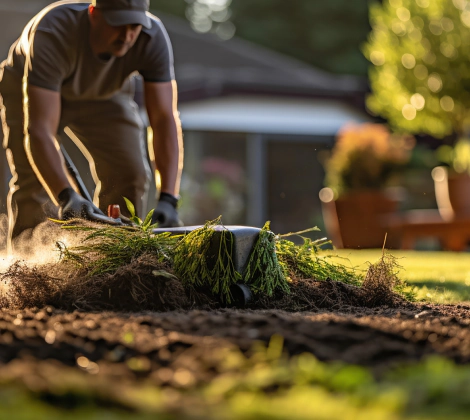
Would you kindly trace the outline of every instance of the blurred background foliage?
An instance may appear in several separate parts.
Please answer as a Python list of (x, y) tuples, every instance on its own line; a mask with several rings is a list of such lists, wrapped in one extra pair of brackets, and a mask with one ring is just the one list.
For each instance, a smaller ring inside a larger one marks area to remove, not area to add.
[(458, 137), (468, 136), (470, 128), (470, 71), (468, 67), (470, 44), (470, 13), (468, 0), (386, 0), (382, 4), (376, 3), (371, 6), (371, 23), (372, 29), (368, 44), (364, 46), (364, 54), (371, 62), (370, 80), (373, 93), (368, 99), (367, 105), (370, 110), (387, 119), (393, 128), (413, 133), (424, 133), (440, 138), (456, 133)]
[(234, 35), (303, 61), (328, 71), (366, 76), (368, 64), (360, 50), (360, 45), (364, 43), (370, 30), (368, 19), (368, 0), (330, 0), (326, 2), (304, 0), (151, 0), (152, 9), (188, 19), (194, 29), (199, 32), (213, 32), (222, 39), (229, 39)]
[(392, 134), (384, 124), (365, 124), (345, 126), (338, 134), (337, 139), (329, 157), (325, 163), (325, 185), (333, 190), (335, 197), (352, 191), (365, 190), (380, 190), (402, 182), (401, 175), (410, 161), (415, 143), (414, 137), (404, 135)]

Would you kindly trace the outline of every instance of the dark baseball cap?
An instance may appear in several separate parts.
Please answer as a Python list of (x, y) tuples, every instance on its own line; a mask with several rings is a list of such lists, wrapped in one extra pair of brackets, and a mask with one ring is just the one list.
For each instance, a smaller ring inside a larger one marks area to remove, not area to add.
[(93, 0), (93, 5), (102, 12), (104, 18), (107, 23), (112, 26), (119, 26), (131, 24), (139, 24), (147, 28), (151, 28), (151, 21), (146, 13), (149, 9), (149, 0)]

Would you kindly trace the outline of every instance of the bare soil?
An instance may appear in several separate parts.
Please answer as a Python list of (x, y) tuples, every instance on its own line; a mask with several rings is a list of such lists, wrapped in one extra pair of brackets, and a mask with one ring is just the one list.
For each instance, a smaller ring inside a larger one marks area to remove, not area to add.
[[(159, 385), (179, 386), (174, 373), (183, 370), (189, 372), (194, 383), (208, 383), (217, 373), (216, 356), (221, 349), (236, 346), (248, 354), (255, 341), (268, 342), (275, 333), (285, 338), (285, 349), (291, 356), (309, 351), (322, 361), (341, 361), (370, 367), (376, 375), (393, 366), (417, 361), (431, 354), (440, 354), (461, 363), (470, 362), (470, 306), (406, 304), (400, 307), (384, 307), (368, 308), (344, 306), (335, 310), (322, 309), (295, 313), (278, 310), (225, 309), (130, 313), (104, 312), (67, 312), (48, 307), (41, 309), (0, 309), (0, 374), (4, 377), (17, 378), (34, 388), (38, 366), (47, 361), (95, 373), (112, 380), (135, 380), (146, 378)], [(82, 356), (95, 363), (79, 367), (76, 362)]]
[(199, 290), (187, 290), (178, 280), (155, 277), (153, 261), (144, 255), (140, 260), (112, 275), (94, 278), (85, 277), (79, 272), (67, 281), (55, 271), (59, 266), (37, 268), (18, 263), (13, 265), (0, 279), (10, 283), (9, 294), (0, 300), (0, 378), (19, 380), (32, 389), (41, 388), (48, 378), (67, 368), (85, 371), (106, 382), (148, 380), (154, 384), (172, 387), (196, 386), (210, 381), (217, 375), (224, 349), (236, 348), (249, 355), (256, 342), (268, 343), (274, 334), (284, 337), (284, 349), (290, 356), (310, 352), (322, 361), (338, 361), (370, 367), (377, 377), (392, 367), (418, 361), (429, 355), (438, 354), (460, 363), (470, 363), (470, 306), (412, 304), (391, 290), (395, 281), (387, 265), (378, 265), (360, 287), (334, 281), (298, 280), (291, 282), (291, 294), (278, 293), (273, 296), (259, 295), (245, 309), (223, 308), (220, 302)]

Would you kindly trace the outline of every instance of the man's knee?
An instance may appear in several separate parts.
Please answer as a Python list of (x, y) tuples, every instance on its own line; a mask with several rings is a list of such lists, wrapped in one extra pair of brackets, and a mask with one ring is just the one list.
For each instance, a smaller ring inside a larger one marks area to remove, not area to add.
[(49, 218), (57, 218), (57, 208), (50, 200), (47, 194), (38, 182), (37, 188), (19, 188), (15, 191), (11, 189), (8, 199), (8, 213), (10, 234), (13, 238), (19, 235), (24, 231), (35, 227)]
[(147, 194), (151, 178), (151, 173), (150, 168), (146, 165), (141, 164), (139, 165), (129, 165), (122, 169), (120, 174), (114, 177), (112, 182), (104, 188), (110, 192), (112, 189), (114, 193), (110, 195), (116, 194), (120, 196), (124, 196), (132, 201), (137, 201), (142, 199)]

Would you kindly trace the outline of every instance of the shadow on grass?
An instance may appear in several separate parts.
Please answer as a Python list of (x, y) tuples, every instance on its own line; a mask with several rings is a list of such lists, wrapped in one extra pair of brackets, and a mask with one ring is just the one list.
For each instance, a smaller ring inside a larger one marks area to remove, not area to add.
[(434, 302), (445, 303), (456, 303), (470, 300), (470, 286), (468, 286), (464, 283), (455, 281), (447, 281), (443, 282), (435, 280), (426, 280), (414, 282), (408, 281), (408, 284), (415, 287), (415, 291), (419, 300), (430, 300)]

